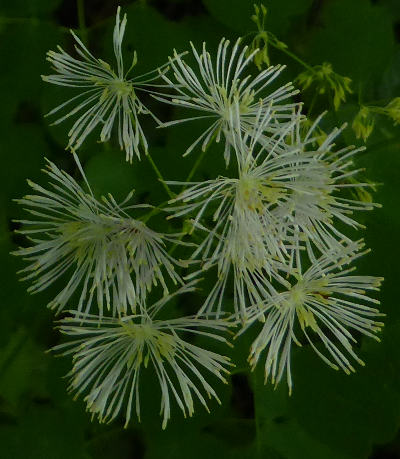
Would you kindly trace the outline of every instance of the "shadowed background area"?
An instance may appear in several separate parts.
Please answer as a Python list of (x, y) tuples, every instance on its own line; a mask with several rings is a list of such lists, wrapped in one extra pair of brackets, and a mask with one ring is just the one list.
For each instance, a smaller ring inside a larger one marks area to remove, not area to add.
[[(85, 404), (67, 394), (69, 361), (44, 352), (60, 342), (59, 332), (53, 329), (53, 314), (45, 306), (57, 291), (57, 286), (33, 296), (26, 292), (27, 284), (19, 282), (16, 273), (25, 264), (8, 253), (28, 242), (15, 231), (20, 227), (13, 220), (22, 218), (22, 210), (13, 200), (29, 192), (27, 178), (44, 185), (46, 178), (41, 172), (45, 156), (70, 173), (76, 173), (70, 153), (64, 150), (71, 122), (53, 126), (43, 115), (70, 96), (69, 89), (44, 84), (39, 75), (53, 73), (44, 58), (47, 51), (59, 45), (73, 54), (73, 40), (68, 29), (75, 30), (96, 56), (113, 63), (112, 33), (117, 5), (129, 16), (123, 51), (126, 57), (136, 49), (138, 56), (137, 71), (139, 75), (165, 63), (174, 48), (184, 52), (191, 40), (198, 48), (204, 40), (214, 50), (222, 37), (234, 40), (256, 30), (250, 18), (253, 13), (253, 0), (18, 0), (2, 1), (0, 7), (1, 108), (0, 113), (0, 186), (0, 459), (192, 459), (217, 457), (279, 459), (400, 459), (400, 311), (398, 302), (400, 213), (399, 209), (400, 129), (386, 116), (376, 117), (374, 130), (367, 142), (367, 151), (358, 158), (358, 166), (365, 168), (367, 177), (378, 183), (374, 199), (384, 207), (359, 218), (368, 227), (363, 235), (373, 252), (359, 263), (360, 273), (386, 277), (381, 294), (382, 312), (387, 314), (381, 343), (362, 338), (356, 350), (366, 365), (350, 376), (331, 370), (306, 346), (293, 352), (294, 393), (289, 397), (284, 381), (275, 391), (271, 385), (264, 386), (262, 362), (254, 373), (249, 373), (246, 360), (252, 336), (241, 338), (232, 353), (237, 365), (228, 384), (215, 386), (223, 404), (210, 403), (211, 415), (198, 404), (193, 418), (185, 420), (175, 405), (168, 428), (162, 432), (158, 414), (160, 393), (156, 381), (148, 378), (141, 395), (143, 418), (141, 425), (135, 421), (124, 431), (122, 421), (102, 426), (85, 412)], [(304, 91), (305, 111), (332, 109), (323, 126), (328, 130), (347, 122), (351, 126), (361, 104), (384, 104), (400, 95), (400, 2), (396, 0), (264, 0), (268, 10), (266, 28), (288, 45), (288, 49), (312, 66), (330, 62), (336, 72), (352, 79), (352, 92), (336, 112), (322, 96), (313, 101), (313, 90)], [(81, 148), (79, 155), (95, 194), (112, 193), (118, 201), (135, 187), (137, 202), (159, 203), (165, 200), (164, 191), (146, 160), (129, 165), (116, 143), (101, 144), (93, 134)], [(156, 129), (150, 116), (142, 120), (151, 152), (164, 177), (175, 181), (187, 176), (198, 152), (182, 159), (182, 154), (204, 127), (199, 123), (179, 126), (166, 130)], [(218, 145), (213, 145), (196, 173), (195, 180), (213, 178), (225, 169)], [(271, 46), (268, 53), (272, 64), (287, 64), (279, 83), (293, 80), (303, 69), (300, 63)], [(182, 112), (147, 97), (146, 101), (161, 120), (176, 119)], [(201, 305), (199, 295), (186, 294), (175, 307), (190, 315)], [(343, 134), (347, 144), (361, 145), (350, 126)]]

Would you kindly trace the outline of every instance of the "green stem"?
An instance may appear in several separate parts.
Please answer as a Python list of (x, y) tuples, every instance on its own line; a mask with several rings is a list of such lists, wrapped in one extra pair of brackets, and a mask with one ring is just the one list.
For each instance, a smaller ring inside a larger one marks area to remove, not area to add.
[(316, 92), (315, 91), (311, 101), (310, 105), (308, 109), (307, 117), (311, 118), (311, 114), (315, 104), (317, 97), (318, 93)]
[[(191, 180), (197, 169), (201, 163), (205, 156), (208, 148), (205, 148), (202, 152), (198, 157), (190, 172), (185, 181), (188, 182)], [(179, 244), (175, 243), (168, 252), (169, 255), (172, 255), (176, 249), (178, 245)], [(182, 192), (186, 189), (188, 185), (187, 184), (183, 186)], [(184, 234), (182, 234), (179, 239), (181, 242), (182, 238), (183, 240)]]
[(269, 43), (270, 45), (284, 53), (300, 64), (307, 69), (313, 72), (314, 73), (315, 71), (313, 67), (308, 64), (300, 58), (298, 56), (287, 49), (280, 46), (270, 40)]
[(159, 214), (163, 209), (163, 208), (167, 206), (169, 202), (169, 200), (167, 201), (165, 201), (158, 206), (159, 207), (154, 207), (151, 211), (146, 214), (141, 218), (139, 219), (144, 223), (146, 223), (151, 217)]
[(161, 173), (151, 156), (149, 152), (147, 152), (146, 155), (157, 176), (162, 184), (168, 195), (171, 199), (175, 197), (175, 195), (168, 186), (165, 181)]
[[(168, 254), (172, 256), (179, 244), (177, 243), (175, 243), (168, 252)], [(185, 234), (181, 234), (178, 240), (181, 241), (183, 238)]]
[(85, 15), (84, 0), (77, 0), (77, 5), (78, 21), (80, 34), (82, 41), (86, 46), (87, 44), (87, 30), (85, 20)]
[[(188, 182), (191, 180), (195, 173), (205, 156), (207, 152), (207, 148), (206, 147), (198, 157), (196, 161), (188, 175), (185, 181)], [(185, 185), (182, 191), (184, 191), (187, 187), (187, 185)]]

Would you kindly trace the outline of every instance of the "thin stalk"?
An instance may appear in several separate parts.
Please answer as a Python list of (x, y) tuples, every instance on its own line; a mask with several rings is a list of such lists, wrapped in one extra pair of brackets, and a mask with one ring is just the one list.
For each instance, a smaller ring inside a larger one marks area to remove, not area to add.
[(161, 173), (151, 156), (149, 152), (147, 152), (146, 155), (152, 167), (167, 193), (168, 195), (171, 199), (175, 197), (175, 195), (168, 186), (165, 181)]
[(315, 103), (316, 102), (318, 93), (316, 92), (314, 92), (314, 94), (310, 103), (308, 110), (307, 117), (310, 117), (311, 119), (311, 114), (314, 107)]
[(165, 201), (158, 206), (159, 207), (154, 207), (151, 211), (146, 214), (141, 218), (139, 219), (144, 223), (145, 223), (153, 216), (158, 215), (161, 211), (162, 213), (163, 208), (167, 206), (169, 202), (170, 201)]
[[(198, 157), (195, 163), (189, 173), (185, 181), (188, 182), (191, 180), (197, 170), (204, 158), (207, 152), (207, 148), (206, 147)], [(185, 184), (182, 190), (183, 191), (188, 187)]]
[[(175, 243), (170, 249), (168, 252), (168, 254), (172, 256), (172, 255), (175, 251), (179, 244), (177, 243)], [(180, 241), (182, 240), (185, 234), (184, 233), (180, 235), (178, 239)]]
[(88, 39), (86, 24), (85, 19), (85, 15), (84, 0), (77, 0), (77, 7), (78, 21), (80, 34), (82, 41), (86, 46), (87, 44), (87, 37)]
[(304, 61), (295, 54), (288, 50), (277, 45), (272, 42), (269, 42), (270, 45), (281, 51), (287, 55), (307, 69), (315, 73), (315, 71), (312, 66), (311, 66)]
[[(198, 157), (196, 161), (188, 175), (185, 181), (188, 182), (190, 181), (207, 153), (208, 148), (205, 148), (202, 152)], [(179, 244), (175, 243), (168, 252), (169, 255), (172, 255), (175, 251), (178, 245)], [(187, 184), (183, 186), (182, 191), (182, 192), (186, 189), (188, 185)], [(183, 233), (179, 238), (179, 242), (183, 239), (184, 235)]]
[(79, 170), (92, 197), (94, 197), (94, 195), (91, 188), (83, 169), (83, 168), (79, 159), (79, 158), (75, 152), (76, 151), (72, 151), (73, 156), (76, 164)]

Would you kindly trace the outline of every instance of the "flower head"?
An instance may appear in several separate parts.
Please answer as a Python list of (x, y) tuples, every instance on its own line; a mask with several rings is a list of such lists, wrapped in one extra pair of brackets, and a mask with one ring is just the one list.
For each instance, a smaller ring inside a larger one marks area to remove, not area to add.
[(126, 152), (126, 160), (131, 162), (135, 153), (140, 159), (140, 145), (146, 152), (148, 147), (147, 141), (139, 121), (139, 114), (152, 114), (142, 103), (137, 94), (137, 90), (147, 90), (148, 83), (158, 77), (158, 73), (151, 73), (129, 79), (128, 75), (136, 64), (137, 60), (136, 52), (129, 70), (125, 72), (122, 54), (122, 43), (127, 21), (126, 14), (120, 21), (120, 7), (118, 7), (113, 37), (114, 50), (117, 66), (116, 72), (108, 63), (93, 56), (72, 30), (71, 32), (76, 42), (75, 48), (80, 58), (75, 58), (69, 55), (59, 46), (57, 51), (48, 51), (47, 58), (58, 73), (48, 76), (42, 76), (43, 80), (58, 85), (78, 88), (82, 91), (76, 96), (53, 109), (48, 115), (52, 115), (67, 106), (74, 102), (80, 101), (78, 105), (54, 123), (55, 125), (76, 114), (81, 113), (69, 132), (69, 142), (67, 147), (76, 150), (80, 147), (87, 137), (98, 125), (102, 126), (100, 134), (100, 141), (104, 142), (110, 139), (113, 126), (117, 123), (119, 145)]
[(260, 107), (266, 112), (272, 108), (272, 121), (266, 126), (267, 132), (274, 133), (282, 129), (282, 122), (290, 118), (291, 109), (296, 104), (280, 103), (298, 91), (293, 91), (293, 86), (289, 83), (271, 92), (265, 94), (265, 90), (278, 76), (284, 67), (280, 66), (270, 67), (262, 71), (254, 78), (250, 75), (244, 76), (244, 71), (257, 51), (247, 54), (248, 46), (241, 47), (239, 38), (230, 50), (230, 41), (222, 39), (219, 45), (216, 57), (212, 58), (203, 42), (203, 48), (200, 54), (191, 43), (193, 54), (197, 62), (198, 69), (191, 68), (175, 51), (174, 58), (170, 58), (170, 65), (174, 73), (176, 84), (166, 74), (161, 77), (178, 93), (157, 97), (157, 99), (171, 104), (195, 110), (200, 113), (190, 118), (164, 123), (163, 127), (195, 119), (206, 118), (214, 119), (210, 127), (187, 149), (185, 154), (190, 153), (197, 144), (201, 143), (203, 151), (214, 137), (218, 143), (222, 134), (225, 138), (225, 148), (224, 157), (228, 164), (231, 150), (230, 136), (233, 129), (232, 120), (238, 110), (239, 116), (240, 128), (244, 133), (255, 127)]
[[(226, 321), (189, 317), (167, 320), (159, 320), (155, 318), (156, 313), (170, 297), (167, 297), (149, 308), (150, 314), (135, 315), (116, 318), (100, 318), (94, 315), (77, 314), (75, 318), (63, 319), (61, 327), (61, 332), (76, 339), (58, 346), (54, 350), (73, 355), (74, 366), (69, 375), (71, 379), (70, 390), (79, 395), (86, 393), (85, 399), (88, 410), (102, 422), (111, 422), (124, 408), (125, 412), (125, 426), (128, 425), (134, 410), (140, 422), (140, 375), (146, 371), (153, 371), (157, 378), (161, 389), (161, 407), (162, 425), (164, 429), (170, 417), (171, 407), (171, 398), (175, 400), (185, 416), (192, 416), (194, 409), (194, 398), (198, 398), (202, 405), (208, 410), (204, 394), (219, 401), (217, 394), (202, 374), (209, 372), (225, 383), (224, 374), (228, 373), (227, 368), (231, 365), (229, 358), (195, 345), (179, 335), (205, 335), (209, 339), (227, 342), (219, 333), (226, 331), (230, 324)], [(187, 286), (180, 291), (187, 291), (192, 288)]]
[(333, 129), (319, 144), (314, 134), (324, 114), (323, 113), (305, 133), (302, 129), (303, 120), (299, 117), (294, 118), (294, 122), (285, 143), (279, 145), (283, 150), (296, 151), (300, 158), (307, 155), (309, 159), (308, 165), (292, 178), (293, 185), (285, 200), (273, 210), (274, 217), (282, 227), (280, 231), (284, 239), (293, 241), (294, 248), (291, 252), (295, 264), (300, 264), (300, 251), (306, 250), (310, 259), (315, 260), (315, 248), (319, 253), (336, 252), (341, 253), (343, 244), (350, 244), (351, 240), (337, 228), (339, 222), (357, 229), (364, 227), (355, 220), (353, 215), (355, 211), (366, 210), (371, 210), (379, 204), (359, 200), (353, 191), (370, 187), (368, 182), (360, 182), (355, 178), (360, 171), (352, 168), (353, 164), (353, 158), (365, 148), (356, 149), (352, 146), (339, 149), (335, 149), (335, 141), (345, 127)]
[[(361, 333), (380, 341), (376, 334), (383, 325), (380, 321), (375, 321), (377, 317), (382, 316), (376, 308), (370, 306), (379, 304), (378, 300), (369, 297), (366, 291), (378, 291), (383, 278), (349, 275), (353, 268), (344, 268), (349, 262), (349, 257), (359, 248), (352, 244), (344, 252), (345, 257), (332, 261), (333, 254), (328, 253), (321, 256), (304, 274), (300, 271), (293, 277), (294, 281), (289, 289), (275, 294), (264, 304), (264, 308), (254, 308), (254, 313), (240, 333), (242, 333), (259, 319), (265, 320), (260, 333), (252, 344), (249, 359), (250, 363), (253, 368), (257, 365), (262, 353), (266, 350), (265, 372), (265, 382), (271, 377), (272, 383), (279, 383), (285, 372), (290, 392), (292, 388), (291, 363), (291, 353), (292, 343), (301, 346), (297, 333), (302, 333), (315, 352), (330, 366), (336, 370), (341, 369), (347, 373), (355, 371), (346, 353), (357, 362), (364, 365), (352, 348), (352, 343), (357, 343), (350, 331)], [(327, 352), (323, 353), (315, 343), (315, 339), (321, 342)], [(363, 254), (352, 255), (351, 261)]]
[(25, 274), (24, 280), (33, 280), (32, 286), (27, 290), (33, 293), (43, 290), (59, 278), (70, 273), (70, 279), (67, 284), (48, 306), (60, 311), (66, 306), (74, 292), (81, 291), (77, 310), (88, 312), (95, 296), (101, 316), (103, 314), (104, 300), (108, 309), (112, 301), (114, 313), (126, 312), (129, 304), (133, 311), (144, 301), (148, 290), (159, 282), (167, 295), (168, 289), (164, 276), (164, 271), (174, 283), (183, 282), (173, 268), (178, 262), (168, 255), (164, 247), (166, 241), (180, 242), (175, 238), (153, 231), (142, 222), (131, 218), (126, 211), (136, 206), (128, 206), (132, 193), (119, 205), (111, 195), (99, 202), (92, 194), (86, 193), (70, 175), (48, 162), (46, 172), (52, 180), (50, 189), (46, 189), (41, 186), (29, 181), (30, 187), (39, 194), (27, 196), (17, 202), (27, 207), (28, 212), (36, 219), (19, 221), (28, 228), (20, 231), (31, 239), (32, 247), (21, 248), (14, 253), (29, 261), (29, 265), (20, 272)]
[[(238, 177), (222, 177), (198, 183), (191, 183), (186, 190), (170, 202), (179, 204), (169, 209), (177, 216), (194, 213), (193, 226), (205, 230), (207, 235), (193, 254), (193, 259), (200, 255), (205, 269), (216, 265), (218, 270), (217, 282), (208, 297), (201, 311), (221, 310), (223, 294), (228, 276), (232, 268), (234, 275), (234, 304), (237, 317), (246, 322), (248, 305), (263, 302), (272, 289), (271, 278), (286, 285), (281, 273), (287, 274), (288, 259), (294, 238), (276, 216), (276, 209), (284, 205), (294, 191), (301, 191), (307, 185), (295, 178), (305, 175), (312, 158), (305, 152), (299, 153), (297, 148), (287, 149), (281, 145), (290, 131), (290, 126), (271, 137), (264, 137), (265, 128), (271, 120), (270, 112), (263, 114), (260, 108), (257, 118), (257, 128), (244, 134), (238, 129), (233, 131), (231, 142), (234, 147), (238, 164)], [(202, 218), (208, 209), (212, 209), (213, 228), (202, 223)]]

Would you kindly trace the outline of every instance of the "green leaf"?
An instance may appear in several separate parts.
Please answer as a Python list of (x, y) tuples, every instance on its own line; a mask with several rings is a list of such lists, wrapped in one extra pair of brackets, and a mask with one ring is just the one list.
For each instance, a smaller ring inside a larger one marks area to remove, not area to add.
[(325, 4), (320, 20), (321, 26), (311, 35), (306, 55), (313, 64), (319, 64), (325, 61), (332, 63), (334, 70), (340, 74), (350, 77), (358, 82), (368, 82), (381, 75), (390, 64), (394, 45), (391, 18), (386, 9), (362, 0), (335, 0)]
[(31, 391), (37, 395), (44, 393), (43, 382), (43, 376), (45, 373), (47, 359), (42, 349), (31, 340), (27, 331), (20, 327), (13, 335), (7, 346), (0, 350), (0, 392), (3, 399), (12, 406), (16, 406), (24, 394)]
[[(259, 458), (269, 457), (280, 459), (288, 458), (293, 459), (349, 459), (353, 456), (339, 453), (306, 430), (301, 420), (297, 419), (297, 414), (293, 402), (293, 398), (289, 397), (284, 381), (275, 391), (271, 384), (263, 385), (263, 366), (261, 363), (252, 375), (255, 402), (257, 433), (257, 449)], [(310, 393), (310, 402), (309, 406), (310, 416), (314, 415), (312, 399), (312, 393)], [(318, 422), (324, 422), (319, 416)], [(309, 378), (310, 376), (308, 369), (306, 373)], [(295, 392), (297, 389), (295, 380)]]
[(59, 459), (90, 459), (84, 444), (84, 431), (81, 425), (74, 416), (69, 415), (65, 410), (62, 412), (48, 406), (40, 406), (32, 404), (20, 419), (13, 424), (11, 423), (0, 425), (0, 453), (4, 458), (17, 459), (36, 459), (40, 458)]
[(366, 367), (357, 369), (357, 373), (349, 376), (331, 369), (322, 362), (311, 349), (299, 352), (294, 360), (294, 390), (291, 411), (305, 431), (318, 442), (324, 443), (338, 454), (347, 455), (353, 458), (368, 458), (373, 445), (388, 443), (395, 435), (400, 423), (400, 400), (398, 392), (394, 390), (394, 372), (390, 368), (390, 356), (386, 357), (384, 347), (378, 344), (368, 343), (364, 350), (358, 352), (366, 363)]
[(0, 55), (7, 68), (13, 71), (5, 72), (0, 73), (0, 84), (7, 90), (3, 92), (7, 102), (10, 101), (11, 105), (4, 105), (6, 108), (5, 113), (9, 113), (11, 116), (15, 114), (19, 103), (24, 101), (30, 104), (37, 104), (39, 100), (45, 85), (41, 80), (40, 75), (48, 72), (49, 68), (45, 59), (45, 55), (48, 50), (55, 48), (57, 44), (61, 41), (61, 32), (56, 26), (50, 23), (36, 23), (27, 23), (9, 24), (0, 29)]

